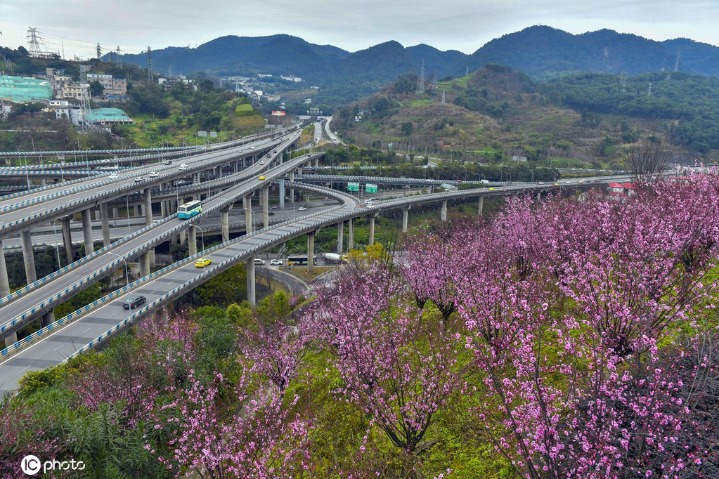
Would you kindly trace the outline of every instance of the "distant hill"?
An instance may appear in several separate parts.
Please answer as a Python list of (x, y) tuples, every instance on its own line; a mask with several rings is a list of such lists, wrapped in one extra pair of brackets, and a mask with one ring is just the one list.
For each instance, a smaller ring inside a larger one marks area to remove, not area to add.
[(543, 78), (565, 73), (585, 72), (600, 73), (615, 73), (624, 72), (631, 75), (645, 73), (678, 70), (682, 72), (710, 76), (719, 76), (719, 48), (687, 39), (678, 39), (659, 42), (629, 34), (622, 34), (607, 29), (576, 35), (546, 26), (533, 26), (516, 33), (508, 34), (489, 42), (470, 56), (467, 63), (470, 70), (475, 70), (486, 64), (497, 64), (506, 65), (536, 78)]
[[(635, 35), (618, 33), (607, 29), (575, 35), (547, 26), (533, 26), (490, 41), (471, 55), (456, 51), (442, 51), (425, 44), (409, 47), (390, 41), (353, 53), (328, 45), (316, 45), (289, 35), (276, 35), (261, 37), (224, 36), (194, 48), (171, 47), (151, 52), (154, 71), (185, 73), (204, 71), (220, 74), (282, 73), (299, 75), (317, 83), (329, 78), (339, 82), (352, 77), (393, 78), (411, 72), (418, 73), (424, 60), (426, 77), (462, 76), (467, 70), (474, 71), (487, 64), (505, 65), (536, 78), (575, 72), (624, 72), (631, 74), (678, 70), (687, 73), (719, 77), (719, 48), (687, 39), (677, 39), (658, 42)], [(121, 61), (146, 66), (146, 54), (120, 55)]]
[[(300, 38), (287, 35), (274, 35), (263, 37), (247, 37), (227, 36), (215, 39), (196, 48), (184, 48), (172, 47), (151, 51), (153, 70), (165, 74), (171, 69), (175, 73), (187, 74), (202, 71), (220, 75), (250, 75), (261, 73), (297, 75), (313, 83), (341, 82), (350, 80), (369, 79), (381, 83), (388, 82), (409, 72), (419, 74), (423, 60), (429, 76), (436, 71), (439, 76), (446, 76), (469, 56), (457, 51), (443, 52), (427, 45), (422, 45), (406, 48), (397, 42), (390, 41), (353, 53), (328, 45), (323, 46), (311, 44)], [(125, 63), (147, 66), (147, 54), (113, 56)]]
[[(423, 62), (426, 81), (462, 76), (490, 64), (504, 65), (540, 80), (576, 73), (624, 73), (631, 75), (677, 70), (684, 73), (719, 77), (719, 48), (687, 39), (677, 39), (660, 42), (629, 34), (622, 34), (607, 29), (576, 35), (546, 26), (533, 26), (488, 42), (471, 55), (456, 51), (442, 51), (425, 44), (406, 47), (395, 41), (390, 41), (353, 53), (328, 45), (315, 45), (287, 34), (258, 37), (224, 36), (194, 48), (173, 47), (151, 51), (153, 71), (163, 74), (205, 72), (216, 75), (290, 74), (300, 76), (312, 85), (319, 85), (325, 97), (319, 100), (327, 104), (337, 105), (377, 91), (400, 76), (411, 74), (419, 77)], [(121, 62), (147, 66), (146, 54), (120, 55)]]

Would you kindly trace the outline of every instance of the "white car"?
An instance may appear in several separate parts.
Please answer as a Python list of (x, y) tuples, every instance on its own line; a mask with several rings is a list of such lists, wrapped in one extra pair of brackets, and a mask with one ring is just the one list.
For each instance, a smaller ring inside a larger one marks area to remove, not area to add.
[(283, 261), (280, 259), (272, 259), (270, 262), (271, 265), (279, 266), (283, 265)]
[(187, 165), (184, 163), (183, 163), (179, 166), (179, 170), (185, 170), (187, 169)]
[(107, 178), (114, 180), (119, 178), (119, 174), (117, 173), (113, 173)]
[(264, 260), (259, 258), (255, 258), (254, 260), (254, 264), (257, 265), (265, 265), (265, 261)]
[(304, 207), (300, 207), (296, 210), (301, 211), (305, 211), (308, 209)]
[(156, 171), (152, 171), (151, 173), (150, 171), (149, 177), (151, 178), (155, 178), (159, 177), (159, 175)]
[(144, 178), (142, 177), (136, 177), (135, 180), (136, 183), (143, 182), (144, 180)]

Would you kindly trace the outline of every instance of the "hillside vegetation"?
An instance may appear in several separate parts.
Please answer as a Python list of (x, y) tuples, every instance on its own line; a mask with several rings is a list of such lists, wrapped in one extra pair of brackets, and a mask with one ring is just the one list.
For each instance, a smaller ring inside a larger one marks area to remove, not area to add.
[(663, 141), (673, 151), (675, 161), (691, 161), (699, 154), (714, 156), (714, 150), (719, 148), (719, 128), (715, 119), (719, 110), (719, 83), (717, 79), (683, 74), (649, 74), (633, 77), (609, 74), (586, 74), (568, 75), (540, 84), (524, 74), (503, 66), (489, 65), (470, 76), (430, 84), (423, 94), (416, 93), (416, 76), (404, 77), (377, 94), (339, 110), (335, 124), (344, 134), (360, 145), (399, 149), (411, 153), (451, 157), (459, 153), (464, 159), (478, 157), (490, 161), (498, 161), (513, 155), (524, 156), (530, 161), (567, 166), (575, 159), (604, 166), (621, 166), (626, 151), (643, 137)]

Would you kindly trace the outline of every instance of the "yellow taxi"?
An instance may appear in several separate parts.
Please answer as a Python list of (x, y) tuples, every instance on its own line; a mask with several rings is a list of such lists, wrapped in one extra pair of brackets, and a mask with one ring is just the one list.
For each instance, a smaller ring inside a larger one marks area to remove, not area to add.
[(491, 187), (487, 190), (492, 191), (496, 190), (495, 189), (494, 187)]
[(208, 265), (211, 264), (211, 260), (208, 258), (200, 258), (195, 261), (195, 266), (198, 268), (203, 268)]
[(261, 181), (266, 179), (266, 177), (264, 176), (259, 176), (258, 180), (259, 180)]

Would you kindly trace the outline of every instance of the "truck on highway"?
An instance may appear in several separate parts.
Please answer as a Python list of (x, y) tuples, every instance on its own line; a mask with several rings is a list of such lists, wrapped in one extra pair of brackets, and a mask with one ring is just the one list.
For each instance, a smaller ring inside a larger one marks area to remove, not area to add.
[(326, 262), (333, 263), (333, 264), (348, 263), (349, 261), (348, 256), (345, 254), (339, 255), (341, 254), (333, 253), (324, 253), (323, 256)]

